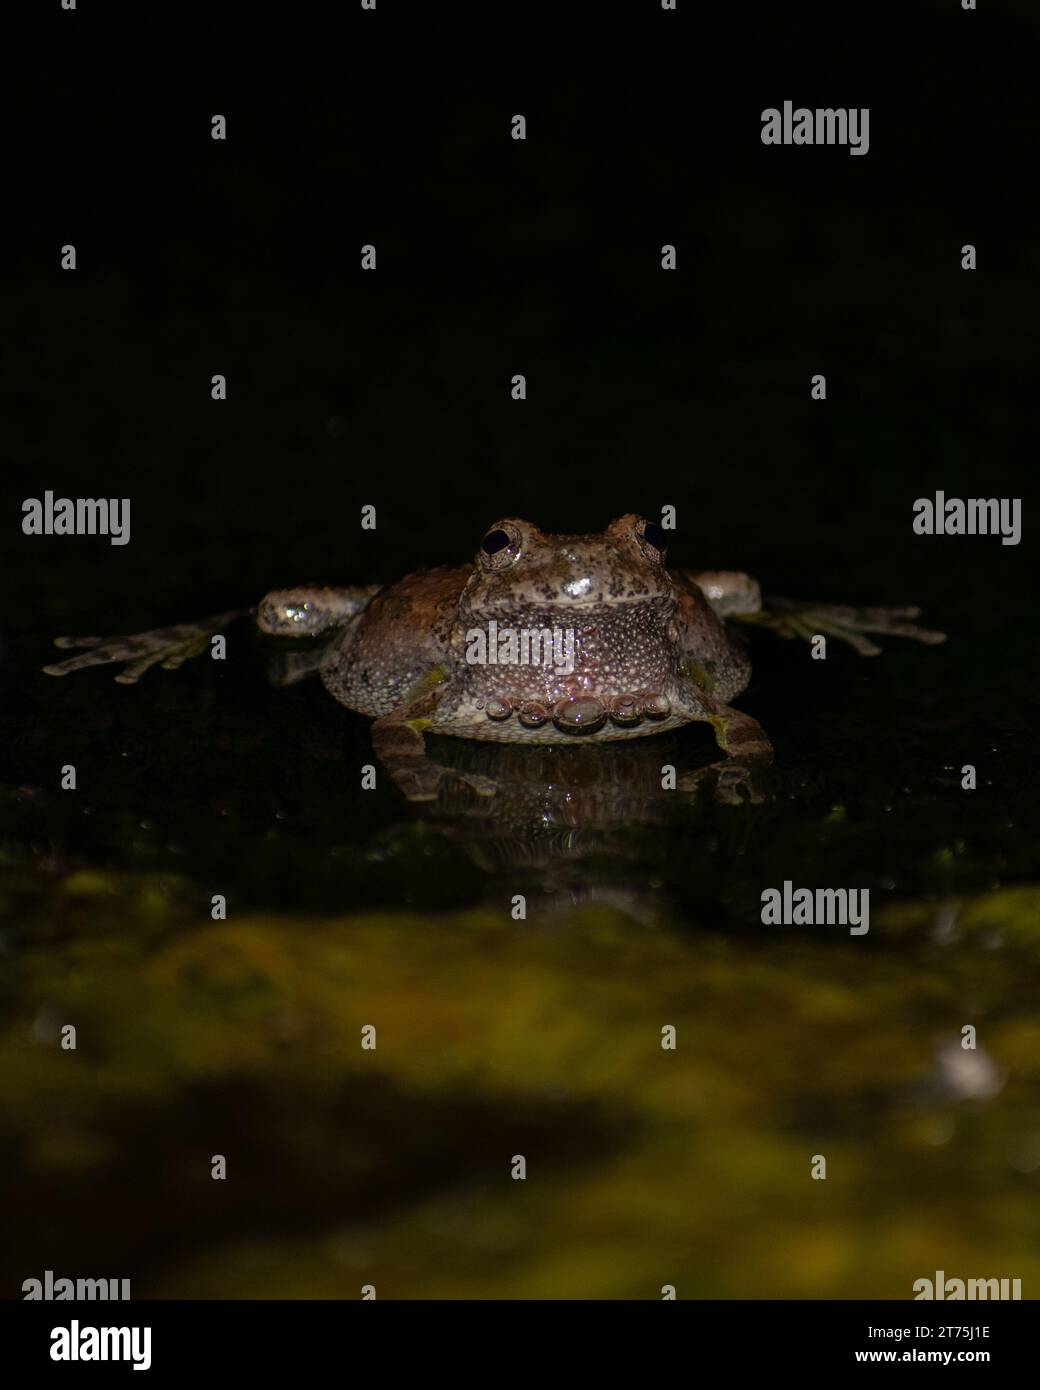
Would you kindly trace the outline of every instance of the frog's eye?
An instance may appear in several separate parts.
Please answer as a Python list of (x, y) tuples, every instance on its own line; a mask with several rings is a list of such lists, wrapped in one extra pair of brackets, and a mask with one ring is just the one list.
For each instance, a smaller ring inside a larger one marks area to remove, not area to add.
[(481, 548), (485, 554), (492, 557), (510, 544), (510, 538), (504, 531), (497, 529), (488, 533), (484, 538), (481, 544)]
[(500, 570), (512, 565), (519, 558), (521, 547), (521, 538), (518, 531), (507, 523), (500, 523), (487, 532), (481, 543), (479, 554), (480, 563), (485, 569)]
[(656, 523), (647, 521), (642, 521), (637, 528), (637, 537), (641, 549), (648, 559), (655, 563), (663, 564), (665, 552), (667, 547), (667, 537), (662, 527)]

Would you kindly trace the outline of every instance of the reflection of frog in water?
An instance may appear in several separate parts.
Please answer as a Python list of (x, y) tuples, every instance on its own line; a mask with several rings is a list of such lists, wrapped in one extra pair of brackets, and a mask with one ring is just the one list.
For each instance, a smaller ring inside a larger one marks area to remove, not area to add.
[[(430, 758), (445, 770), (437, 797), (420, 805), (424, 838), (464, 851), (483, 873), (485, 901), (501, 905), (522, 892), (529, 915), (543, 921), (572, 905), (599, 902), (619, 907), (638, 920), (653, 921), (672, 900), (675, 867), (681, 858), (681, 836), (695, 818), (711, 835), (711, 809), (699, 803), (709, 795), (734, 802), (764, 800), (765, 776), (733, 764), (704, 766), (703, 744), (672, 734), (656, 739), (593, 745), (588, 740), (568, 739), (553, 745), (529, 747), (452, 739), (430, 739)], [(382, 833), (388, 846), (414, 834), (414, 821)]]
[[(321, 653), (305, 653), (286, 673), (290, 681), (317, 669), (326, 688), (347, 707), (375, 718), (373, 741), (378, 754), (410, 798), (435, 796), (441, 773), (425, 755), (424, 732), (497, 742), (531, 744), (629, 739), (707, 721), (726, 756), (740, 764), (769, 761), (772, 746), (757, 721), (728, 704), (747, 686), (751, 668), (737, 624), (767, 625), (785, 636), (834, 635), (867, 655), (878, 651), (862, 634), (883, 631), (932, 642), (943, 636), (914, 626), (915, 609), (856, 609), (778, 601), (764, 608), (757, 581), (739, 572), (668, 571), (664, 563), (665, 532), (655, 524), (627, 514), (596, 536), (552, 536), (519, 519), (503, 519), (486, 532), (473, 564), (419, 571), (387, 587), (285, 590), (268, 594), (256, 609), (256, 623), (267, 634), (330, 637)], [(132, 683), (153, 664), (175, 667), (206, 648), (210, 637), (240, 614), (226, 612), (208, 620), (119, 639), (58, 639), (61, 646), (85, 646), (84, 654), (45, 668), (51, 675), (108, 662), (128, 662), (119, 680)], [(566, 634), (568, 661), (560, 661), (561, 635)], [(482, 646), (471, 641), (473, 633), (487, 634)], [(479, 648), (486, 661), (471, 660)]]

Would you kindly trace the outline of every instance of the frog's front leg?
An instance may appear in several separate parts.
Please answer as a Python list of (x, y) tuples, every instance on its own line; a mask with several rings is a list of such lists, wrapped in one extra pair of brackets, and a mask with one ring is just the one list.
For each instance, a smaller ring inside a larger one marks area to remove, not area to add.
[(862, 656), (878, 655), (881, 649), (862, 634), (903, 636), (929, 645), (944, 641), (946, 634), (918, 626), (913, 620), (921, 615), (919, 607), (857, 607), (778, 598), (763, 599), (758, 582), (746, 573), (731, 571), (683, 571), (684, 576), (698, 586), (718, 616), (735, 622), (768, 628), (783, 638), (811, 640), (816, 635), (832, 636), (850, 645)]
[(433, 675), (422, 680), (405, 700), (388, 713), (376, 718), (372, 726), (372, 742), (375, 753), (405, 796), (414, 801), (435, 799), (445, 771), (428, 757), (423, 732), (431, 726), (443, 693), (440, 683)]
[(377, 718), (372, 725), (372, 743), (377, 756), (404, 795), (411, 801), (431, 801), (449, 787), (464, 787), (479, 797), (493, 796), (497, 791), (495, 780), (481, 774), (441, 765), (430, 757), (425, 741), (426, 732), (436, 733), (452, 688), (442, 668), (432, 670), (417, 683), (404, 701), (388, 713)]
[(750, 715), (718, 701), (706, 700), (707, 713), (703, 716), (712, 726), (718, 747), (732, 760), (737, 762), (766, 764), (772, 761), (774, 751), (770, 740), (759, 722)]
[(762, 771), (773, 762), (773, 747), (763, 727), (749, 714), (718, 702), (713, 702), (707, 718), (712, 726), (718, 746), (727, 755), (726, 760), (716, 765), (717, 775), (715, 790), (715, 799), (731, 804), (747, 801), (757, 803), (763, 800)]
[(715, 798), (721, 801), (734, 804), (744, 801), (759, 803), (763, 800), (764, 772), (773, 761), (773, 747), (764, 729), (754, 717), (715, 698), (693, 680), (681, 680), (679, 686), (680, 704), (692, 720), (711, 724), (718, 748), (725, 754), (725, 758), (684, 776), (679, 783), (680, 790), (691, 791), (700, 787), (712, 772), (715, 776)]

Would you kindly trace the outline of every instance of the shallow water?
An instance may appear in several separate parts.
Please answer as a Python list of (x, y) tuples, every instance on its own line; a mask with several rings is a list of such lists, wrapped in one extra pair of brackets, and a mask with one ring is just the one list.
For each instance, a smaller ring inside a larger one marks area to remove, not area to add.
[[(26, 675), (44, 717), (16, 751), (26, 761), (57, 745), (79, 771), (75, 794), (20, 779), (6, 788), (4, 1124), (22, 1198), (12, 1216), (6, 1272), (93, 1270), (99, 1249), (140, 1296), (356, 1296), (364, 1282), (389, 1295), (424, 1297), (645, 1297), (671, 1282), (687, 1296), (910, 1296), (912, 1282), (937, 1270), (1036, 1279), (1040, 1158), (1037, 889), (1022, 888), (1034, 864), (1028, 788), (1009, 794), (1010, 733), (992, 727), (983, 746), (929, 694), (954, 683), (959, 647), (890, 649), (873, 663), (835, 652), (822, 675), (801, 649), (765, 642), (765, 656), (746, 700), (777, 740), (778, 759), (754, 806), (659, 789), (663, 761), (689, 772), (713, 756), (702, 729), (620, 745), (540, 751), (436, 740), (439, 761), (496, 780), (492, 798), (456, 783), (436, 805), (410, 808), (384, 775), (373, 793), (358, 790), (369, 724), (337, 707), (315, 682), (279, 692), (265, 686), (259, 653), (119, 688), (96, 671), (60, 683)], [(870, 931), (761, 926), (760, 893), (783, 882), (870, 889)], [(978, 790), (962, 791), (958, 767), (971, 751), (981, 768)], [(212, 1154), (228, 1156), (227, 1184), (209, 1179)], [(228, 921), (210, 920), (211, 894), (227, 896)], [(59, 1029), (76, 1023), (77, 1051), (61, 1051)], [(965, 1023), (979, 1030), (976, 1053), (958, 1048)], [(526, 1186), (509, 1177), (516, 1153), (528, 1158)], [(364, 1025), (377, 1026), (376, 1051), (359, 1048)], [(810, 1180), (810, 1161), (824, 1155), (827, 1182)], [(527, 920), (512, 920), (513, 894), (526, 895)], [(677, 1030), (675, 1051), (660, 1046), (666, 1024)]]

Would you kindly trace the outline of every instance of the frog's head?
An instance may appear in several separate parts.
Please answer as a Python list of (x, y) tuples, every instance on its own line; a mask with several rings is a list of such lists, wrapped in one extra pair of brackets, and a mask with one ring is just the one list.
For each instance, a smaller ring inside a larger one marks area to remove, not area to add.
[(549, 741), (564, 732), (618, 738), (687, 722), (676, 701), (676, 679), (680, 664), (676, 618), (678, 595), (665, 566), (666, 535), (659, 525), (631, 513), (614, 521), (603, 533), (583, 536), (543, 534), (535, 525), (517, 518), (498, 519), (484, 535), (460, 602), (453, 640), (456, 662), (458, 703), (453, 712), (468, 736), (503, 741)]

